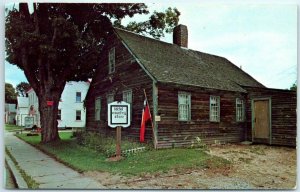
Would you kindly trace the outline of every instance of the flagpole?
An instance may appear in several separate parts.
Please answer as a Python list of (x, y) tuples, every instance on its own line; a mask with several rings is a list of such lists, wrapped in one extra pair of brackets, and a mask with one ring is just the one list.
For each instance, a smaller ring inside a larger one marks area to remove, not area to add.
[[(157, 146), (157, 140), (155, 135), (153, 121), (152, 116), (150, 111), (150, 113), (151, 124), (152, 128), (154, 141), (154, 147), (156, 150)], [(145, 89), (143, 89), (147, 104), (149, 106), (149, 110), (150, 110), (150, 106), (148, 102), (147, 95)]]

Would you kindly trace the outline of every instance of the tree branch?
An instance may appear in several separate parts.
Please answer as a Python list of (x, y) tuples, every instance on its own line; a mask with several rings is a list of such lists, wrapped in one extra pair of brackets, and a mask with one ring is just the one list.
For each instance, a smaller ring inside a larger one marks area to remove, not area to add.
[(38, 24), (39, 20), (38, 22), (37, 10), (36, 5), (37, 7), (37, 3), (33, 3), (34, 12), (33, 15), (34, 13), (34, 18), (35, 32), (33, 33), (39, 34), (40, 33), (39, 26), (39, 22)]
[(22, 48), (21, 51), (21, 61), (24, 67), (24, 71), (25, 75), (27, 78), (32, 88), (37, 92), (39, 91), (39, 83), (37, 79), (32, 75), (32, 71), (30, 71), (30, 69), (28, 65), (28, 60), (26, 50), (26, 48)]

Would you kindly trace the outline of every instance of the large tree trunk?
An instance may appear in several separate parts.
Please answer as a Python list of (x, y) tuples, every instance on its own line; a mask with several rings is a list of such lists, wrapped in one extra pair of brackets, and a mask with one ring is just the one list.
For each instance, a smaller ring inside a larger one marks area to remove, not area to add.
[[(39, 105), (40, 119), (42, 131), (42, 136), (41, 141), (42, 143), (46, 143), (59, 140), (58, 127), (57, 117), (58, 113), (58, 108), (60, 97), (63, 89), (62, 87), (61, 91), (54, 91), (46, 90), (44, 94), (39, 95)], [(49, 102), (53, 102), (53, 105), (49, 105)]]

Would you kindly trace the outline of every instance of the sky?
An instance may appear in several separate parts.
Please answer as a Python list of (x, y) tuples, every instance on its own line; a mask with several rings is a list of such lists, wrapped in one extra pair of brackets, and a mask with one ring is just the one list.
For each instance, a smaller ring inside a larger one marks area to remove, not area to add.
[[(277, 3), (266, 4), (237, 3), (216, 3), (216, 1), (210, 1), (214, 3), (201, 3), (192, 0), (193, 1), (175, 1), (171, 3), (166, 1), (154, 2), (146, 2), (150, 11), (163, 11), (170, 7), (176, 7), (181, 13), (179, 23), (187, 26), (189, 35), (188, 44), (188, 48), (199, 51), (215, 55), (221, 56), (226, 58), (267, 87), (272, 88), (288, 89), (296, 82), (297, 76), (297, 5)], [(22, 81), (27, 81), (22, 71), (15, 66), (5, 61), (5, 82), (11, 83), (15, 86)], [(142, 21), (148, 19), (151, 15), (146, 15), (123, 20), (124, 24), (130, 21)], [(160, 40), (172, 43), (172, 35), (168, 34)]]

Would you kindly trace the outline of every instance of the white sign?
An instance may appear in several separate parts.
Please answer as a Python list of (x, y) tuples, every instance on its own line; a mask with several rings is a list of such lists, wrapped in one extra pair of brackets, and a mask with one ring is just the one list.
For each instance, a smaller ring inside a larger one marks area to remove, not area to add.
[(112, 127), (113, 128), (120, 126), (125, 127), (129, 127), (130, 125), (130, 104), (123, 101), (119, 102), (113, 102), (108, 104), (108, 126)]
[(161, 121), (161, 116), (155, 116), (155, 121), (158, 121), (156, 122)]

